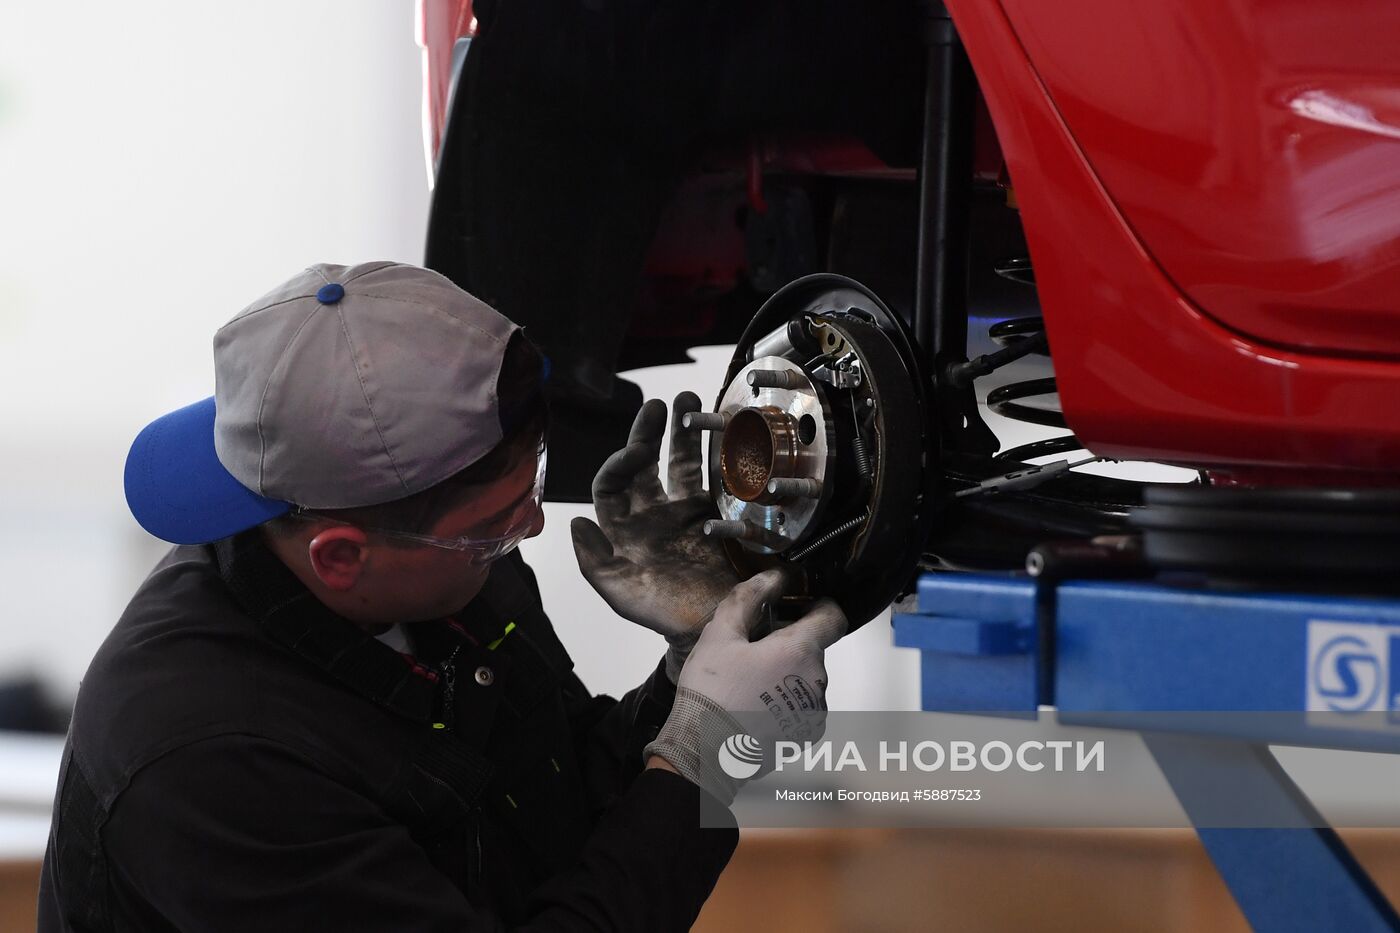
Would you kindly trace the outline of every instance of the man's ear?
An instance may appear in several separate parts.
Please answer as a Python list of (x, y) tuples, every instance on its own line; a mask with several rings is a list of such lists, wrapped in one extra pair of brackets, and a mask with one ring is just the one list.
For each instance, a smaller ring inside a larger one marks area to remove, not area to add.
[(357, 583), (365, 569), (368, 558), (367, 536), (363, 530), (352, 526), (338, 525), (318, 533), (308, 545), (308, 554), (313, 572), (324, 585), (333, 590), (347, 591)]

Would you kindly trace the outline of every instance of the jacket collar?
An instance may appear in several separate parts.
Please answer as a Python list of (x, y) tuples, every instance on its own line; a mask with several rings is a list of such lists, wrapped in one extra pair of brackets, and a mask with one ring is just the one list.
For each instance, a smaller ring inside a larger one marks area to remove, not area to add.
[(406, 718), (427, 722), (434, 713), (437, 673), (372, 637), (365, 629), (338, 615), (321, 603), (262, 541), (260, 532), (256, 528), (211, 544), (220, 575), (241, 607), (275, 640), (362, 695)]

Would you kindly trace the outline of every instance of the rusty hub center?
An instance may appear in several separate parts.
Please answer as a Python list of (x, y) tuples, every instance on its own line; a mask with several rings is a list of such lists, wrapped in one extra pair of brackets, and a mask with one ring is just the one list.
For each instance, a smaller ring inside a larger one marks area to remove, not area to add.
[(743, 408), (732, 416), (725, 428), (720, 447), (720, 471), (727, 488), (736, 498), (751, 502), (768, 502), (767, 485), (773, 477), (794, 477), (797, 465), (798, 426), (791, 416), (776, 407), (767, 406), (759, 408)]

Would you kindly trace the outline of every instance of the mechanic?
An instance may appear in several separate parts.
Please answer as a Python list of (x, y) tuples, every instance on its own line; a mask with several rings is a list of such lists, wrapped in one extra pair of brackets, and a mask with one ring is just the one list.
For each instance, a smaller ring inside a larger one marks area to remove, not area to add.
[[(144, 528), (177, 545), (156, 565), (97, 654), (81, 686), (66, 747), (40, 890), (40, 930), (688, 930), (737, 842), (734, 825), (702, 827), (701, 804), (729, 804), (736, 785), (717, 769), (719, 743), (740, 729), (728, 712), (763, 708), (757, 696), (785, 678), (802, 677), (824, 708), (823, 650), (847, 629), (839, 607), (823, 601), (796, 623), (750, 642), (764, 603), (780, 597), (785, 581), (773, 571), (743, 583), (694, 530), (712, 508), (702, 488), (698, 437), (673, 429), (668, 495), (658, 477), (667, 408), (653, 399), (641, 410), (628, 445), (605, 463), (594, 482), (598, 525), (580, 519), (573, 528), (581, 567), (617, 612), (668, 637), (667, 655), (647, 681), (618, 700), (587, 693), (543, 610), (534, 576), (515, 547), (540, 531), (547, 414), (541, 393), (548, 366), (517, 326), (433, 271), (382, 262), (311, 267), (243, 310), (214, 337), (216, 396), (157, 419), (137, 437), (126, 464), (127, 501)], [(675, 401), (676, 414), (700, 407), (689, 392)]]

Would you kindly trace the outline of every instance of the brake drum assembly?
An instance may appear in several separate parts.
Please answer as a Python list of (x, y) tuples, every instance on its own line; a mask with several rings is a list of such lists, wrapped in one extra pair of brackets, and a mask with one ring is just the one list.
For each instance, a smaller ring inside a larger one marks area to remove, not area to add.
[(706, 524), (705, 534), (722, 540), (732, 562), (744, 577), (781, 563), (801, 570), (805, 600), (829, 595), (842, 605), (854, 629), (882, 611), (911, 581), (932, 520), (936, 444), (912, 341), (902, 320), (861, 284), (839, 275), (819, 274), (796, 280), (773, 295), (761, 308), (736, 347), (714, 410), (687, 415), (686, 427), (709, 432), (710, 488), (720, 516)]

